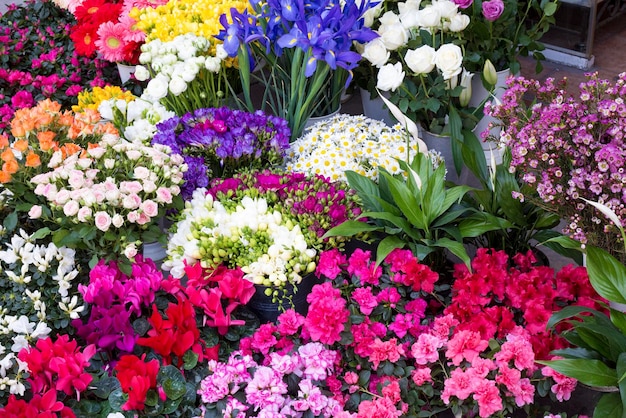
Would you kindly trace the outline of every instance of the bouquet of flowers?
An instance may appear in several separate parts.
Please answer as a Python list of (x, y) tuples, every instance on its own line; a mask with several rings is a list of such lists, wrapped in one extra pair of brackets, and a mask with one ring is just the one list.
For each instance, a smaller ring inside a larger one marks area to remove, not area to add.
[[(64, 158), (81, 153), (92, 144), (97, 143), (105, 134), (117, 132), (113, 125), (103, 122), (96, 111), (89, 109), (82, 113), (74, 114), (69, 111), (62, 111), (60, 103), (47, 99), (37, 103), (36, 107), (19, 109), (15, 114), (11, 122), (11, 141), (7, 135), (0, 135), (0, 157), (3, 163), (0, 172), (0, 188), (10, 191), (11, 195), (7, 203), (14, 211), (9, 217), (14, 225), (18, 223), (19, 212), (26, 212), (30, 210), (33, 218), (40, 216), (43, 209), (45, 215), (51, 214), (42, 207), (44, 201), (34, 193), (34, 186), (30, 181), (37, 175), (51, 171), (49, 165), (54, 158)], [(21, 227), (27, 227), (26, 222)]]
[(285, 120), (275, 116), (267, 115), (260, 111), (251, 113), (224, 108), (200, 108), (181, 117), (177, 116), (158, 124), (151, 143), (169, 146), (173, 152), (183, 156), (188, 169), (184, 176), (184, 183), (182, 187), (182, 194), (185, 199), (190, 198), (194, 190), (200, 187), (208, 187), (210, 178), (231, 177), (243, 170), (260, 170), (281, 163), (289, 142), (290, 133)]
[[(32, 184), (36, 185), (35, 194), (44, 197), (58, 228), (55, 232), (54, 239), (89, 251), (92, 260), (116, 258), (124, 254), (129, 260), (135, 256), (142, 242), (165, 240), (155, 220), (165, 215), (165, 209), (173, 204), (180, 192), (180, 185), (186, 167), (178, 154), (170, 154), (167, 146), (150, 146), (126, 141), (113, 134), (106, 134), (100, 141), (83, 153), (65, 157), (60, 151), (54, 154), (49, 165), (52, 171), (39, 174), (31, 179)], [(41, 209), (37, 215), (41, 216)]]
[(15, 235), (10, 234), (0, 226), (0, 303), (2, 310), (0, 317), (0, 395), (1, 403), (6, 403), (9, 394), (25, 395), (25, 366), (17, 357), (21, 350), (35, 344), (37, 340), (66, 330), (71, 320), (77, 318), (84, 309), (82, 302), (78, 300), (79, 272), (74, 261), (75, 250), (64, 247), (58, 248), (53, 243), (40, 239), (21, 230)]
[(87, 59), (79, 56), (72, 41), (68, 35), (70, 25), (74, 22), (73, 16), (50, 1), (29, 1), (18, 6), (12, 5), (0, 18), (0, 37), (2, 44), (0, 51), (0, 125), (0, 131), (4, 131), (9, 125), (16, 110), (34, 106), (36, 102), (47, 98), (59, 102), (63, 108), (67, 109), (76, 104), (77, 96), (84, 88), (92, 86), (101, 86), (113, 77), (113, 71), (101, 58)]
[[(600, 79), (597, 74), (587, 75), (587, 81), (580, 85), (580, 93), (578, 97), (569, 96), (565, 89), (566, 80), (557, 83), (553, 78), (542, 82), (519, 77), (509, 81), (509, 87), (500, 104), (486, 108), (492, 115), (502, 121), (501, 140), (512, 149), (511, 169), (519, 172), (522, 180), (530, 189), (532, 194), (518, 197), (533, 200), (549, 211), (556, 213), (567, 222), (563, 232), (580, 241), (605, 249), (620, 259), (626, 259), (618, 230), (612, 225), (605, 222), (594, 207), (588, 204), (588, 200), (604, 204), (616, 213), (622, 224), (626, 221), (625, 197), (623, 191), (626, 148), (621, 133), (622, 128), (626, 123), (623, 110), (622, 95), (626, 85), (626, 73), (622, 73), (615, 82)], [(535, 97), (529, 106), (525, 100), (529, 94)]]
[(172, 41), (151, 40), (141, 47), (142, 52), (138, 60), (144, 65), (136, 66), (135, 77), (140, 81), (149, 81), (141, 97), (151, 102), (159, 101), (169, 110), (181, 116), (196, 109), (207, 107), (217, 107), (223, 104), (227, 96), (226, 69), (224, 60), (228, 57), (221, 44), (217, 44), (209, 38), (191, 33), (176, 36)]
[(191, 201), (180, 215), (168, 245), (168, 257), (162, 266), (175, 277), (183, 277), (185, 267), (198, 263), (205, 268), (215, 268), (221, 265), (231, 268), (240, 268), (247, 280), (272, 288), (276, 294), (288, 284), (296, 285), (300, 283), (303, 275), (314, 271), (319, 250), (334, 245), (339, 245), (340, 241), (321, 238), (326, 231), (348, 219), (354, 219), (360, 212), (354, 198), (342, 183), (332, 183), (320, 176), (308, 177), (300, 173), (279, 174), (266, 171), (242, 174), (229, 179), (215, 179), (211, 189), (196, 189)]
[(386, 12), (372, 23), (379, 37), (361, 45), (363, 59), (359, 68), (357, 82), (373, 95), (377, 95), (376, 89), (389, 94), (389, 100), (394, 104), (410, 119), (429, 131), (437, 134), (456, 126), (460, 135), (461, 121), (456, 110), (468, 105), (470, 94), (468, 87), (471, 79), (464, 69), (463, 38), (470, 19), (450, 0), (443, 0), (430, 3), (422, 3), (411, 1), (397, 3), (397, 12), (391, 10)]
[(469, 25), (463, 33), (463, 38), (465, 42), (465, 67), (474, 73), (481, 72), (487, 59), (494, 65), (497, 71), (509, 68), (513, 74), (519, 73), (520, 67), (517, 57), (532, 54), (538, 65), (543, 58), (541, 52), (545, 47), (538, 41), (554, 22), (554, 14), (559, 6), (557, 1), (533, 1), (522, 2), (511, 0), (453, 0), (469, 19)]
[[(256, 109), (250, 94), (251, 77), (257, 77), (265, 88), (262, 104), (262, 109), (268, 104), (275, 114), (287, 120), (294, 140), (300, 136), (309, 116), (326, 115), (339, 110), (341, 94), (351, 79), (350, 71), (358, 65), (361, 56), (351, 48), (353, 41), (364, 42), (370, 41), (376, 35), (364, 25), (364, 15), (370, 7), (369, 1), (359, 2), (351, 0), (344, 3), (328, 0), (315, 3), (308, 3), (301, 0), (289, 1), (285, 4), (275, 0), (265, 2), (250, 1), (250, 10), (240, 11), (231, 11), (230, 16), (224, 16), (221, 21), (224, 27), (219, 36), (224, 42), (224, 48), (230, 56), (237, 56), (244, 97), (243, 105), (249, 111)], [(262, 71), (257, 74), (252, 72), (260, 62), (266, 63), (267, 73)]]
[[(202, 382), (198, 391), (210, 416), (263, 416), (267, 413), (280, 413), (289, 416), (303, 413), (323, 417), (415, 416), (425, 413), (436, 415), (449, 408), (457, 415), (487, 417), (534, 403), (535, 385), (551, 386), (551, 380), (540, 376), (531, 340), (536, 330), (527, 330), (513, 322), (496, 335), (498, 319), (493, 318), (487, 334), (480, 327), (468, 328), (453, 312), (442, 315), (440, 310), (446, 288), (438, 283), (439, 275), (421, 263), (407, 250), (394, 250), (379, 267), (370, 258), (370, 253), (357, 249), (349, 258), (335, 249), (321, 253), (316, 273), (329, 281), (315, 286), (308, 297), (309, 311), (305, 317), (289, 309), (279, 316), (278, 324), (263, 324), (252, 336), (241, 341), (240, 348), (225, 361), (209, 363), (209, 374)], [(550, 371), (545, 373), (559, 382), (552, 389), (563, 399), (568, 398), (576, 382)], [(480, 305), (477, 300), (459, 299), (456, 303), (468, 309)], [(476, 266), (486, 261), (476, 259)]]
[(418, 151), (418, 145), (410, 141), (404, 131), (399, 126), (389, 127), (383, 122), (370, 119), (363, 116), (353, 116), (340, 114), (330, 119), (313, 125), (305, 134), (290, 145), (285, 162), (286, 170), (322, 175), (336, 181), (341, 180), (346, 182), (345, 171), (352, 170), (377, 182), (378, 176), (378, 167), (382, 166), (393, 175), (401, 171), (397, 160), (411, 161)]
[(166, 109), (161, 103), (157, 102), (153, 103), (138, 97), (131, 95), (131, 98), (113, 98), (99, 102), (98, 110), (104, 120), (110, 121), (118, 130), (121, 136), (131, 142), (140, 142), (148, 145), (157, 132), (157, 125), (162, 122), (174, 117), (175, 113)]

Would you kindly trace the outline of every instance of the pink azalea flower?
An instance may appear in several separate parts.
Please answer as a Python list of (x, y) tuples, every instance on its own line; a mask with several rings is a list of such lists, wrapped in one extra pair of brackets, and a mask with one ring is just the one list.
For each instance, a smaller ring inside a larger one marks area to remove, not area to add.
[(373, 369), (376, 371), (381, 362), (386, 361), (393, 363), (397, 362), (401, 357), (405, 355), (404, 348), (400, 345), (397, 344), (397, 340), (393, 338), (387, 341), (383, 341), (379, 338), (376, 338), (370, 347), (371, 351), (369, 359), (373, 364)]
[(455, 333), (448, 343), (447, 350), (445, 355), (452, 360), (452, 363), (457, 366), (460, 365), (461, 361), (464, 359), (470, 362), (474, 360), (480, 353), (488, 347), (488, 341), (481, 339), (480, 334), (476, 332), (468, 331), (460, 331)]

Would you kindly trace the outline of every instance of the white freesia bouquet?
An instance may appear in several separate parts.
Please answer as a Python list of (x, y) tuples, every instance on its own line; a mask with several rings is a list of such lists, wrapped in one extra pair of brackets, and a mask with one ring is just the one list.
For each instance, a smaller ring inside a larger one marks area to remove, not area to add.
[(290, 219), (278, 210), (268, 205), (268, 201), (263, 196), (257, 197), (245, 196), (236, 202), (223, 195), (221, 199), (217, 199), (204, 188), (199, 188), (194, 192), (192, 200), (187, 205), (175, 227), (176, 231), (170, 239), (167, 252), (169, 258), (163, 263), (163, 268), (170, 271), (172, 277), (183, 278), (185, 266), (201, 263), (202, 267), (212, 269), (222, 265), (232, 268), (240, 268), (244, 274), (244, 278), (256, 284), (281, 288), (287, 283), (300, 284), (303, 274), (314, 270), (316, 251), (308, 247), (304, 235), (295, 219)]
[(103, 119), (111, 121), (125, 139), (132, 142), (137, 141), (149, 144), (157, 130), (155, 125), (176, 115), (175, 113), (166, 109), (160, 102), (152, 102), (136, 97), (130, 101), (118, 99), (103, 100), (97, 108)]
[(142, 65), (136, 67), (135, 76), (138, 80), (143, 81), (150, 80), (141, 98), (152, 102), (160, 101), (168, 109), (180, 116), (195, 109), (210, 107), (220, 107), (227, 95), (226, 70), (223, 62), (228, 57), (222, 45), (204, 37), (189, 33), (184, 35), (180, 35), (170, 41), (164, 42), (157, 39), (142, 45), (142, 52), (139, 60)]
[(390, 94), (389, 100), (398, 106), (403, 113), (429, 131), (440, 134), (447, 126), (449, 116), (453, 116), (455, 110), (468, 105), (471, 76), (463, 68), (464, 55), (463, 50), (463, 31), (469, 24), (469, 17), (461, 12), (456, 4), (450, 0), (434, 0), (430, 2), (414, 0), (408, 0), (403, 2), (397, 2), (397, 10), (389, 10), (373, 21), (373, 26), (379, 37), (361, 46), (363, 59), (357, 73), (357, 82), (374, 96), (378, 95), (376, 89)]
[(79, 273), (75, 264), (75, 251), (65, 247), (58, 247), (48, 240), (38, 239), (22, 230), (13, 235), (8, 234), (0, 225), (0, 399), (5, 399), (8, 394), (24, 394), (25, 364), (17, 359), (17, 355), (21, 349), (33, 345), (40, 338), (45, 338), (53, 331), (60, 331), (68, 327), (70, 320), (77, 318), (84, 309), (78, 295)]
[[(49, 166), (54, 170), (33, 177), (31, 181), (36, 185), (34, 194), (46, 197), (52, 217), (60, 227), (53, 235), (54, 239), (89, 251), (95, 261), (101, 258), (109, 259), (123, 255), (133, 259), (141, 242), (164, 239), (155, 220), (165, 215), (165, 210), (174, 204), (174, 199), (178, 196), (186, 167), (181, 156), (169, 153), (169, 147), (160, 145), (148, 145), (124, 140), (115, 135), (106, 134), (97, 145), (89, 148), (85, 154), (75, 154), (64, 159), (60, 151), (53, 155)], [(32, 210), (31, 217), (46, 216), (48, 211)]]
[(377, 182), (378, 176), (378, 167), (383, 167), (393, 175), (402, 171), (397, 160), (411, 161), (419, 150), (418, 142), (408, 138), (403, 128), (399, 125), (390, 128), (384, 122), (371, 119), (361, 115), (355, 116), (340, 114), (330, 119), (317, 123), (307, 130), (304, 135), (290, 145), (285, 163), (286, 170), (323, 175), (334, 181), (341, 180), (346, 182), (345, 171), (352, 170)]

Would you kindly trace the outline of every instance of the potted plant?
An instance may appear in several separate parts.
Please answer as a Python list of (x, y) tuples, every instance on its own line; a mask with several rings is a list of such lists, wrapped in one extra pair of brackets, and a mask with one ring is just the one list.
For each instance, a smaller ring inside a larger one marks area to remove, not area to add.
[[(268, 106), (274, 114), (287, 120), (294, 140), (300, 136), (309, 117), (325, 115), (338, 111), (342, 92), (350, 80), (350, 71), (357, 66), (361, 56), (351, 48), (353, 41), (366, 42), (376, 36), (370, 29), (364, 26), (363, 16), (370, 7), (370, 2), (349, 1), (344, 4), (330, 0), (325, 0), (320, 3), (312, 4), (298, 0), (289, 2), (288, 7), (277, 1), (271, 0), (267, 2), (250, 2), (250, 9), (243, 12), (232, 11), (229, 17), (224, 16), (222, 20), (224, 27), (218, 38), (223, 40), (225, 50), (232, 57), (237, 56), (243, 91), (241, 105), (251, 112), (256, 108), (251, 95), (252, 80), (258, 80), (265, 88), (260, 106), (263, 111)], [(253, 72), (262, 62), (267, 71)]]

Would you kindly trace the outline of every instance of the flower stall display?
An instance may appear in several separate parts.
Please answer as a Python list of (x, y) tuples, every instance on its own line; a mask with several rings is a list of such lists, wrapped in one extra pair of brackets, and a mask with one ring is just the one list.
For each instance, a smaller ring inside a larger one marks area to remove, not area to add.
[(387, 11), (372, 23), (379, 37), (361, 45), (363, 59), (359, 68), (360, 74), (358, 82), (373, 95), (378, 95), (376, 89), (389, 94), (388, 99), (400, 108), (404, 114), (428, 131), (439, 134), (445, 130), (456, 135), (456, 129), (460, 135), (461, 122), (457, 111), (468, 104), (467, 89), (469, 78), (463, 67), (464, 55), (462, 46), (464, 33), (469, 23), (469, 18), (460, 11), (454, 2), (446, 0), (429, 3), (422, 3), (410, 1), (397, 3), (397, 11)]
[(179, 117), (196, 109), (208, 107), (218, 107), (224, 104), (229, 94), (227, 82), (226, 53), (221, 44), (211, 38), (191, 33), (176, 36), (172, 41), (151, 40), (142, 46), (139, 61), (142, 65), (136, 67), (135, 76), (139, 81), (149, 81), (141, 97), (151, 102), (160, 102), (169, 110), (175, 112)]
[(98, 106), (98, 111), (104, 120), (110, 121), (118, 130), (121, 136), (131, 142), (140, 142), (145, 144), (149, 144), (157, 132), (157, 124), (175, 117), (175, 113), (168, 110), (158, 101), (153, 103), (131, 94), (129, 99), (127, 95), (124, 99), (116, 98), (101, 101)]
[[(282, 2), (272, 0), (265, 2), (250, 1), (250, 10), (232, 12), (221, 19), (224, 28), (218, 37), (223, 40), (225, 51), (232, 57), (237, 56), (244, 97), (240, 104), (251, 112), (260, 104), (254, 102), (250, 92), (252, 80), (258, 80), (265, 89), (260, 103), (261, 109), (270, 108), (274, 114), (287, 120), (294, 140), (300, 136), (309, 117), (327, 115), (339, 110), (341, 95), (351, 78), (351, 72), (358, 64), (361, 55), (352, 49), (353, 42), (368, 42), (376, 36), (370, 29), (364, 26), (364, 15), (371, 6), (370, 1), (358, 2), (351, 0), (344, 3), (328, 0), (316, 3), (308, 3), (301, 0)], [(264, 70), (254, 71), (262, 65)]]
[(532, 55), (539, 66), (543, 58), (542, 51), (544, 47), (540, 40), (554, 22), (554, 15), (558, 6), (558, 1), (534, 1), (521, 2), (510, 0), (488, 0), (484, 1), (464, 0), (453, 0), (459, 7), (463, 14), (469, 17), (469, 24), (463, 34), (465, 52), (464, 57), (464, 65), (471, 72), (478, 73), (482, 71), (487, 60), (494, 65), (496, 71), (510, 69), (513, 74), (519, 73), (520, 67), (518, 57)]
[(21, 350), (34, 345), (39, 340), (66, 330), (71, 320), (77, 318), (86, 307), (79, 299), (78, 287), (80, 282), (79, 271), (74, 259), (75, 251), (65, 247), (58, 248), (48, 240), (37, 238), (35, 234), (29, 234), (22, 230), (12, 234), (0, 226), (0, 305), (2, 309), (0, 316), (0, 403), (6, 403), (8, 396), (12, 394), (23, 396), (26, 390), (25, 383), (28, 370), (18, 356)]
[(290, 145), (284, 165), (287, 170), (322, 175), (336, 181), (346, 181), (345, 171), (350, 170), (376, 181), (378, 177), (378, 166), (383, 167), (392, 174), (398, 174), (401, 170), (397, 160), (410, 161), (418, 151), (418, 145), (407, 138), (406, 132), (398, 126), (390, 127), (383, 122), (371, 119), (361, 115), (355, 116), (340, 114), (328, 120), (316, 123), (299, 138)]
[(169, 148), (165, 146), (150, 146), (126, 141), (114, 134), (105, 134), (98, 143), (88, 148), (84, 153), (64, 157), (61, 152), (55, 153), (49, 165), (52, 170), (35, 176), (30, 181), (36, 186), (33, 193), (44, 198), (49, 209), (42, 215), (47, 218), (49, 210), (56, 223), (54, 234), (55, 239), (85, 250), (92, 260), (92, 265), (99, 259), (133, 259), (143, 242), (165, 241), (156, 221), (165, 215), (165, 209), (172, 206), (179, 195), (185, 167), (181, 156), (169, 153)]
[(70, 25), (74, 22), (73, 16), (50, 1), (30, 0), (18, 5), (12, 5), (0, 18), (0, 85), (0, 132), (7, 130), (16, 110), (34, 106), (37, 102), (46, 98), (59, 102), (65, 110), (76, 104), (78, 94), (85, 88), (93, 86), (102, 86), (113, 77), (113, 70), (101, 58), (87, 59), (78, 55), (74, 44), (68, 35)]
[(250, 113), (223, 107), (221, 108), (201, 108), (180, 117), (173, 117), (158, 124), (152, 140), (153, 144), (167, 145), (173, 152), (183, 156), (188, 169), (184, 176), (184, 182), (182, 186), (182, 196), (186, 199), (190, 199), (195, 189), (209, 186), (210, 179), (230, 177), (242, 171), (258, 170), (280, 165), (289, 145), (290, 132), (285, 120), (275, 116), (267, 115), (261, 111)]
[[(531, 190), (529, 194), (517, 196), (521, 199), (531, 199), (547, 210), (557, 213), (566, 223), (563, 233), (583, 243), (600, 247), (610, 252), (619, 259), (625, 259), (620, 234), (613, 225), (604, 223), (594, 207), (588, 204), (587, 200), (602, 203), (615, 212), (622, 223), (626, 218), (623, 190), (623, 175), (626, 150), (621, 132), (626, 121), (622, 97), (626, 88), (626, 73), (622, 73), (615, 82), (600, 79), (597, 74), (589, 74), (585, 83), (581, 83), (578, 98), (565, 92), (565, 80), (558, 82), (551, 78), (543, 82), (519, 77), (509, 81), (509, 87), (500, 104), (487, 107), (490, 113), (502, 121), (501, 141), (511, 148), (512, 157), (510, 169), (520, 173), (521, 179)], [(532, 104), (528, 106), (524, 100), (527, 95), (534, 97)]]
[(197, 189), (173, 228), (167, 251), (168, 256), (162, 267), (173, 276), (179, 278), (183, 277), (185, 267), (199, 264), (204, 268), (215, 268), (221, 265), (231, 268), (240, 268), (244, 273), (244, 278), (256, 284), (267, 287), (269, 295), (279, 299), (280, 303), (288, 285), (298, 285), (306, 274), (314, 271), (320, 250), (341, 243), (341, 239), (322, 238), (325, 232), (332, 227), (357, 216), (360, 212), (354, 198), (343, 184), (331, 182), (321, 176), (308, 177), (300, 173), (274, 173), (267, 170), (239, 175), (229, 179), (216, 179), (209, 190)]
[[(335, 249), (321, 254), (316, 274), (326, 277), (329, 281), (315, 286), (307, 298), (311, 306), (305, 317), (291, 310), (280, 315), (277, 324), (263, 324), (252, 336), (241, 340), (240, 350), (232, 353), (228, 359), (209, 362), (209, 373), (198, 389), (209, 416), (265, 416), (270, 413), (290, 415), (305, 414), (324, 417), (413, 416), (435, 416), (450, 408), (457, 416), (496, 416), (534, 402), (536, 395), (535, 385), (552, 385), (556, 397), (568, 398), (576, 382), (554, 373), (554, 379), (541, 376), (541, 370), (535, 363), (533, 341), (544, 340), (547, 317), (535, 318), (538, 328), (524, 329), (518, 315), (501, 325), (498, 316), (484, 315), (485, 322), (464, 322), (452, 311), (443, 315), (438, 310), (442, 288), (438, 283), (438, 274), (419, 262), (408, 250), (394, 250), (380, 266), (371, 261), (369, 253), (357, 249), (349, 258)], [(507, 255), (483, 253), (476, 258), (475, 267), (482, 272), (467, 277), (469, 286), (477, 286), (486, 279), (500, 289), (512, 283), (511, 277), (530, 278), (517, 283), (527, 291), (533, 290), (537, 280), (554, 291), (554, 272), (550, 269), (535, 271), (521, 254), (519, 260), (523, 265), (509, 269)], [(592, 293), (585, 283), (584, 268), (566, 270), (563, 275), (577, 277), (576, 283), (582, 286), (579, 294), (576, 285), (559, 290), (566, 304)], [(459, 290), (452, 293), (452, 303), (467, 310), (484, 308), (480, 301)], [(510, 301), (493, 302), (506, 310)], [(498, 268), (505, 275), (491, 274), (490, 268)], [(502, 281), (496, 286), (495, 277)]]

